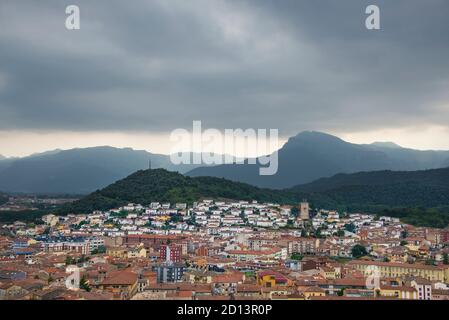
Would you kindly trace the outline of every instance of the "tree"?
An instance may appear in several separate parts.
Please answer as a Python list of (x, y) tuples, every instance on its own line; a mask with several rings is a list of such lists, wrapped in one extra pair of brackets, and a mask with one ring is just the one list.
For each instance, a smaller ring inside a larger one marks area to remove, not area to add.
[(291, 256), (292, 261), (293, 260), (297, 260), (299, 261), (303, 259), (303, 256), (301, 254), (297, 253), (293, 253)]
[(448, 253), (444, 253), (443, 256), (443, 264), (448, 265), (449, 263), (449, 258)]
[(75, 258), (74, 260), (71, 256), (67, 256), (65, 260), (65, 264), (67, 265), (71, 265), (75, 263)]
[(87, 281), (87, 280), (84, 275), (83, 276), (80, 281), (80, 288), (88, 292), (92, 291), (91, 290), (91, 289)]
[(400, 242), (400, 246), (405, 246), (409, 243), (407, 241), (403, 240)]
[(193, 216), (188, 220), (186, 222), (189, 226), (191, 225), (195, 226), (196, 224), (196, 220), (195, 216)]
[(351, 252), (353, 257), (358, 258), (362, 257), (368, 254), (368, 253), (365, 247), (359, 244), (357, 244), (352, 248)]
[(427, 259), (425, 262), (426, 265), (435, 265), (435, 260), (431, 259)]
[(304, 229), (302, 229), (301, 232), (301, 237), (307, 237), (307, 231)]
[(87, 222), (89, 221), (84, 220), (82, 221), (77, 225), (76, 229), (81, 229), (81, 227), (89, 223)]
[(101, 254), (106, 253), (106, 247), (104, 246), (99, 246), (97, 250), (98, 253)]
[(292, 207), (291, 210), (291, 215), (295, 217), (296, 218), (297, 218), (299, 213), (299, 209), (296, 207)]
[(376, 295), (376, 297), (380, 297), (381, 293), (380, 289), (376, 289), (375, 291)]
[(345, 233), (343, 230), (338, 230), (336, 234), (338, 237), (344, 237)]
[(172, 215), (170, 218), (170, 222), (177, 223), (181, 221), (181, 216), (177, 214), (176, 215)]
[(346, 225), (344, 227), (346, 231), (353, 233), (356, 231), (356, 226), (352, 223), (348, 224), (344, 224)]

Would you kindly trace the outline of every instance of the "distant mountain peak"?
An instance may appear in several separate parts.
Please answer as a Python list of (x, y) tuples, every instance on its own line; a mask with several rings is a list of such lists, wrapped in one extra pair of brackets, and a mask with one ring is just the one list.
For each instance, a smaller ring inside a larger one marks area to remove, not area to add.
[(0, 160), (6, 159), (6, 157), (0, 154)]
[(374, 146), (388, 148), (394, 148), (394, 149), (398, 148), (402, 148), (403, 147), (393, 142), (388, 142), (388, 141), (386, 142), (375, 142), (370, 145)]
[(43, 156), (47, 156), (56, 154), (62, 151), (61, 149), (56, 149), (52, 150), (41, 152), (34, 153), (27, 157), (30, 158), (39, 157)]
[(343, 140), (335, 136), (323, 132), (315, 131), (305, 131), (298, 133), (296, 136), (292, 137), (288, 140), (287, 145), (290, 144), (294, 144), (299, 142), (303, 143), (306, 142), (319, 143), (317, 144), (324, 143), (338, 143), (336, 144), (348, 143)]
[(318, 131), (303, 131), (299, 133), (293, 138), (330, 138), (337, 139), (341, 140), (339, 138), (330, 134)]

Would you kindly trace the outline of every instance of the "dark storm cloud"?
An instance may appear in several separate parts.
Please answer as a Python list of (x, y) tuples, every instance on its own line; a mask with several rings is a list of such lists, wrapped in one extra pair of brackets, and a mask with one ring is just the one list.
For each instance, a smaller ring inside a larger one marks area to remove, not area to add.
[[(244, 127), (279, 128), (287, 135), (305, 129), (354, 131), (422, 124), (440, 124), (446, 126), (449, 121), (449, 4), (446, 0), (350, 1), (306, 1), (290, 0), (254, 1), (169, 0), (105, 1), (7, 1), (0, 3), (0, 129), (48, 129), (81, 131), (123, 130), (167, 131), (182, 126), (190, 126), (192, 120), (202, 120), (206, 126), (224, 128)], [(81, 11), (81, 31), (67, 31), (64, 26), (65, 7), (70, 4), (79, 4)], [(381, 7), (381, 31), (369, 31), (364, 28), (365, 9), (371, 3)]]

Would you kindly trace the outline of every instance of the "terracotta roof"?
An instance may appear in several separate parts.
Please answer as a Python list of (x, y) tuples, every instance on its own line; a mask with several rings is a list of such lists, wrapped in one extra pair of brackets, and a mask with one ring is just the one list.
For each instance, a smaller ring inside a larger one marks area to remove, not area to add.
[(214, 275), (212, 278), (212, 282), (217, 283), (235, 283), (243, 281), (243, 279), (244, 275), (241, 273), (231, 273), (233, 274), (228, 274)]
[(272, 248), (273, 249), (261, 250), (260, 251), (254, 250), (228, 250), (227, 253), (229, 254), (248, 255), (266, 255), (273, 254), (280, 251), (278, 249)]
[(366, 285), (366, 281), (365, 279), (353, 278), (341, 278), (343, 279), (339, 279), (327, 280), (323, 279), (317, 280), (317, 285), (327, 285), (346, 286), (365, 287)]
[(191, 298), (193, 294), (193, 292), (191, 291), (180, 291), (176, 292), (168, 293), (166, 296), (166, 298), (177, 298), (175, 297), (182, 298)]
[(180, 238), (179, 236), (175, 235), (156, 235), (146, 234), (142, 234), (140, 235), (128, 235), (127, 238), (136, 239), (140, 239), (138, 238), (145, 239), (176, 239)]
[(230, 296), (222, 295), (217, 295), (215, 296), (198, 296), (197, 295), (196, 300), (230, 300)]
[(258, 276), (260, 277), (269, 276), (274, 276), (277, 283), (278, 282), (287, 282), (288, 280), (288, 278), (281, 274), (277, 272), (269, 270), (266, 270), (258, 272)]
[(261, 291), (261, 287), (259, 285), (251, 284), (238, 284), (237, 287), (237, 292), (259, 292)]
[(114, 271), (107, 275), (107, 276), (101, 284), (104, 285), (132, 285), (136, 283), (137, 281), (137, 274), (133, 272), (129, 271)]
[(324, 293), (325, 291), (325, 290), (317, 286), (311, 286), (313, 287), (309, 287), (305, 290), (303, 291), (306, 292), (317, 292)]

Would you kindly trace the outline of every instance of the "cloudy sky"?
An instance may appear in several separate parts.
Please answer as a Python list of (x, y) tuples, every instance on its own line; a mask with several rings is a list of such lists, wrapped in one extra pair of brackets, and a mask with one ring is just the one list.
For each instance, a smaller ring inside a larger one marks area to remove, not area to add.
[[(192, 120), (200, 120), (206, 128), (278, 128), (283, 139), (304, 130), (314, 130), (332, 133), (352, 142), (393, 141), (405, 146), (423, 149), (449, 149), (449, 0), (351, 0), (345, 1), (253, 0), (135, 0), (131, 2), (120, 0), (1, 0), (0, 5), (0, 155), (19, 156), (50, 149), (100, 145), (127, 146), (159, 152), (168, 152), (168, 134), (176, 128), (192, 128)], [(370, 31), (365, 28), (365, 7), (375, 3), (381, 8), (381, 31)], [(71, 4), (79, 5), (81, 12), (81, 30), (68, 31), (65, 27), (65, 7)]]

